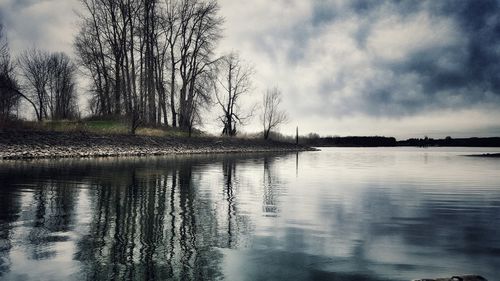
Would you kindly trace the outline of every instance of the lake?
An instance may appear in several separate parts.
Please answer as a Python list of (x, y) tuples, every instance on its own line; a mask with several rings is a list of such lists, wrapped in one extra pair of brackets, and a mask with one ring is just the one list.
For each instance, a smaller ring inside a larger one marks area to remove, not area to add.
[(45, 160), (0, 162), (0, 280), (362, 280), (408, 280), (427, 277), (442, 277), (468, 273), (481, 274), (489, 280), (496, 280), (500, 274), (500, 158), (464, 158), (465, 154), (500, 151), (486, 148), (325, 148), (321, 151), (286, 154), (202, 155), (146, 158)]

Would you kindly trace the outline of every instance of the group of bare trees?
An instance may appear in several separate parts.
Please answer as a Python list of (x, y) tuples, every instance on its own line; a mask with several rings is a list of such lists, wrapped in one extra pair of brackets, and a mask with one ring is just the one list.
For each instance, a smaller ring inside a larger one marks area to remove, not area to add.
[(199, 121), (200, 111), (209, 101), (213, 90), (211, 83), (215, 74), (216, 59), (213, 52), (221, 35), (222, 18), (218, 15), (219, 7), (216, 1), (194, 0), (81, 0), (86, 12), (81, 13), (82, 23), (81, 29), (75, 40), (75, 46), (81, 63), (92, 80), (92, 94), (91, 110), (96, 115), (107, 115), (126, 116), (130, 118), (132, 131), (140, 123), (152, 125), (162, 124), (189, 130)]
[[(242, 98), (252, 92), (252, 88), (251, 77), (254, 71), (252, 67), (240, 59), (239, 55), (233, 52), (221, 58), (218, 67), (218, 74), (215, 93), (216, 101), (220, 108), (222, 113), (218, 118), (223, 127), (222, 134), (228, 136), (235, 136), (237, 133), (237, 124), (243, 125), (253, 116), (258, 106), (256, 105), (250, 107), (245, 110), (241, 104)], [(276, 130), (278, 126), (288, 121), (288, 116), (286, 112), (280, 108), (281, 104), (282, 92), (277, 87), (267, 90), (263, 97), (261, 108), (260, 119), (262, 126), (264, 139), (269, 139), (271, 131)]]
[(20, 101), (20, 96), (16, 92), (18, 87), (14, 75), (14, 68), (11, 60), (9, 48), (6, 37), (3, 32), (3, 27), (0, 22), (0, 121), (7, 119), (14, 113), (13, 111), (17, 109)]
[(20, 55), (14, 63), (11, 58), (6, 36), (2, 32), (2, 27), (0, 24), (0, 118), (4, 120), (10, 118), (18, 108), (22, 98), (30, 104), (35, 112), (38, 121), (46, 119), (56, 120), (76, 118), (78, 114), (78, 105), (76, 93), (76, 66), (73, 64), (68, 56), (62, 53), (50, 53), (33, 48), (25, 51)]
[(56, 120), (77, 118), (78, 112), (76, 91), (76, 67), (65, 53), (51, 53), (32, 48), (25, 51), (21, 54), (18, 60), (23, 83), (23, 91), (32, 104), (38, 121), (46, 119)]

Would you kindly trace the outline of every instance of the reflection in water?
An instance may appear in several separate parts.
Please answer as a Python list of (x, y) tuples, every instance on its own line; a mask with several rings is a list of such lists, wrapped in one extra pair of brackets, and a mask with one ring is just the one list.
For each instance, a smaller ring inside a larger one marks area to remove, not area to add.
[(196, 196), (199, 186), (195, 165), (189, 162), (181, 162), (174, 166), (156, 166), (150, 170), (134, 166), (129, 167), (128, 182), (124, 178), (116, 185), (114, 181), (100, 182), (91, 195), (95, 211), (91, 221), (89, 234), (83, 237), (79, 243), (76, 259), (84, 263), (86, 277), (92, 280), (103, 280), (111, 278), (119, 280), (165, 280), (169, 278), (179, 279), (201, 279), (205, 276), (211, 280), (220, 275), (217, 261), (220, 255), (210, 248), (218, 237), (216, 229), (205, 227), (217, 223), (218, 218), (208, 208), (212, 203)]
[(500, 163), (494, 160), (460, 158), (458, 153), (426, 150), (424, 155), (418, 151), (338, 150), (304, 153), (300, 155), (206, 156), (170, 158), (5, 162), (0, 164), (0, 280), (328, 280), (408, 280), (413, 278), (473, 272), (487, 276), (498, 276), (496, 264), (500, 263), (500, 177), (497, 173)]
[[(57, 260), (58, 243), (70, 240), (75, 243), (73, 259), (78, 262), (79, 271), (60, 276), (55, 267), (44, 273), (51, 278), (84, 278), (88, 280), (164, 280), (171, 279), (182, 280), (215, 279), (222, 278), (220, 266), (222, 257), (217, 248), (237, 248), (240, 229), (250, 229), (242, 225), (250, 222), (245, 218), (238, 218), (235, 191), (238, 187), (237, 166), (238, 158), (226, 157), (221, 160), (223, 186), (219, 191), (211, 187), (201, 191), (200, 185), (205, 177), (204, 172), (220, 159), (194, 157), (196, 158), (116, 161), (96, 160), (73, 161), (69, 160), (42, 163), (32, 166), (25, 163), (9, 163), (4, 166), (0, 176), (2, 183), (0, 213), (1, 222), (0, 275), (9, 278), (19, 277), (20, 272), (11, 272), (9, 257), (19, 252), (28, 253), (25, 260), (36, 261)], [(89, 218), (80, 218), (86, 224), (78, 226), (74, 218), (81, 190), (85, 189), (85, 209)], [(213, 200), (226, 203), (225, 213), (216, 208)], [(29, 203), (23, 203), (25, 194), (29, 194)], [(77, 229), (83, 227), (85, 231), (77, 233)], [(19, 245), (13, 248), (13, 242)], [(20, 225), (15, 232), (15, 225)]]

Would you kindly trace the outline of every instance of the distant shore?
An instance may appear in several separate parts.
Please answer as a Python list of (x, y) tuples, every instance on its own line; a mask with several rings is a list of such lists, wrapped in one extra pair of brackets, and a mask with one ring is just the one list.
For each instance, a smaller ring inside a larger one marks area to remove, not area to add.
[(399, 147), (403, 146), (414, 147), (500, 147), (500, 137), (482, 137), (460, 138), (455, 138), (447, 137), (443, 139), (438, 139), (428, 138), (418, 139), (414, 138), (405, 140), (397, 140), (393, 137), (371, 136), (350, 136), (346, 137), (318, 137), (306, 139), (301, 142), (307, 145), (318, 147)]
[(11, 159), (73, 158), (113, 157), (126, 156), (153, 156), (179, 154), (237, 153), (272, 152), (313, 151), (317, 149), (306, 146), (287, 143), (254, 139), (205, 137), (174, 137), (136, 136), (124, 134), (115, 134), (103, 135), (84, 132), (63, 132), (5, 129), (0, 131), (0, 159), (6, 160)]
[(500, 158), (500, 153), (488, 153), (486, 154), (480, 154), (468, 155), (465, 156), (469, 157), (476, 157), (493, 158)]

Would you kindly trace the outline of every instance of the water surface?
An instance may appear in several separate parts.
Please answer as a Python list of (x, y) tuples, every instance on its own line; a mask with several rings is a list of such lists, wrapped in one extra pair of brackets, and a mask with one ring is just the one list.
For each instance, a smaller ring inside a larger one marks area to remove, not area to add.
[(498, 149), (442, 148), (327, 148), (322, 151), (293, 154), (268, 154), (77, 160), (12, 161), (0, 163), (0, 280), (367, 280), (403, 280), (468, 273), (480, 274), (493, 281), (500, 273), (500, 159), (463, 157), (464, 154), (500, 151)]

